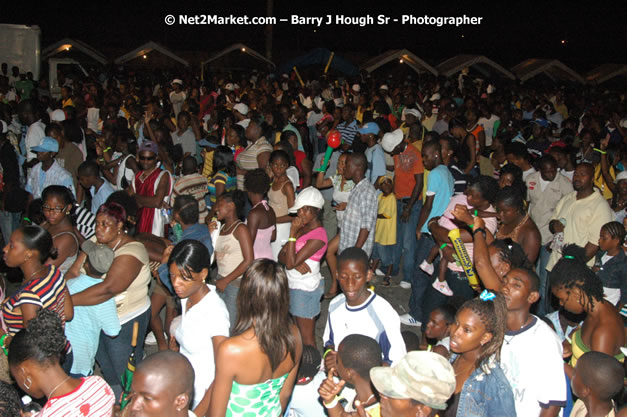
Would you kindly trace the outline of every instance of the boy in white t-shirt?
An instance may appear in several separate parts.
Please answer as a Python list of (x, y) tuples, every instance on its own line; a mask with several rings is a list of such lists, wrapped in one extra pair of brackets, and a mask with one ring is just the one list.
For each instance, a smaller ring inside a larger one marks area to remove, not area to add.
[(328, 317), (323, 337), (324, 349), (324, 363), (326, 369), (337, 368), (337, 355), (336, 348), (347, 335), (354, 334), (359, 334), (370, 337), (377, 341), (381, 347), (384, 362), (391, 364), (399, 360), (407, 353), (400, 329), (400, 320), (398, 314), (390, 304), (384, 299), (368, 289), (368, 284), (374, 275), (368, 266), (368, 256), (361, 248), (352, 247), (344, 250), (338, 258), (338, 269), (337, 278), (343, 293), (334, 298), (330, 303)]

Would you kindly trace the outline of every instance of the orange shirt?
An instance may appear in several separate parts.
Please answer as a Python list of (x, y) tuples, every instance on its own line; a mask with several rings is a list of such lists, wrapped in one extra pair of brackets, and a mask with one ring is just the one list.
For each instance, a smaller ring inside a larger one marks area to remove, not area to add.
[(415, 175), (419, 174), (423, 174), (424, 170), (421, 154), (416, 147), (408, 143), (405, 150), (400, 154), (394, 156), (394, 173), (395, 177), (394, 186), (394, 192), (397, 199), (411, 197), (413, 189), (415, 185)]

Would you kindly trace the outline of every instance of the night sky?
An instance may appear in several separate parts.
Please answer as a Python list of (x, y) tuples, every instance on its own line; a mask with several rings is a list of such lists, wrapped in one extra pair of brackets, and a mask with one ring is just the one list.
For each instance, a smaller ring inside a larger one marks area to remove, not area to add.
[[(351, 52), (362, 57), (374, 56), (389, 49), (407, 48), (434, 66), (450, 56), (462, 53), (483, 54), (508, 67), (530, 57), (556, 58), (582, 71), (607, 62), (627, 63), (625, 48), (627, 44), (627, 7), (619, 6), (622, 2), (607, 3), (596, 1), (585, 7), (573, 2), (538, 2), (539, 6), (530, 6), (531, 2), (457, 2), (442, 0), (426, 2), (388, 0), (352, 2), (326, 1), (303, 1), (274, 0), (274, 15), (279, 18), (296, 14), (305, 16), (385, 14), (392, 17), (399, 17), (403, 14), (439, 16), (483, 16), (483, 22), (480, 26), (442, 27), (393, 24), (366, 26), (297, 26), (281, 22), (274, 26), (273, 60), (278, 63), (315, 47), (326, 47), (339, 53)], [(264, 54), (264, 26), (167, 26), (164, 21), (166, 14), (205, 14), (265, 16), (266, 1), (197, 1), (171, 2), (174, 6), (146, 5), (130, 0), (115, 7), (112, 2), (85, 2), (84, 6), (71, 7), (59, 2), (53, 7), (41, 3), (11, 2), (10, 10), (5, 7), (0, 17), (1, 23), (36, 24), (41, 27), (43, 47), (66, 36), (82, 40), (101, 50), (129, 51), (150, 39), (175, 50), (214, 52), (235, 42), (243, 42)]]

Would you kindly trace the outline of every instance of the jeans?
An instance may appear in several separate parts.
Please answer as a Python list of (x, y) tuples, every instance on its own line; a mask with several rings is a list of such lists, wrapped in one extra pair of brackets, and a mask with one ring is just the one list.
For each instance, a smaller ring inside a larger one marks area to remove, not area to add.
[(550, 257), (550, 253), (547, 249), (547, 245), (543, 245), (540, 249), (538, 260), (536, 266), (536, 271), (540, 281), (539, 291), (540, 295), (540, 299), (535, 306), (536, 310), (535, 314), (542, 317), (551, 312), (550, 291), (548, 280), (548, 272), (546, 268)]
[(0, 230), (2, 234), (5, 244), (8, 243), (10, 237), (13, 231), (20, 227), (20, 223), (21, 217), (21, 213), (16, 213), (0, 210)]
[(388, 266), (392, 265), (394, 261), (394, 251), (395, 245), (382, 245), (375, 242), (373, 250), (372, 259), (381, 261), (378, 268), (385, 272)]
[(401, 217), (403, 209), (409, 201), (409, 198), (397, 200), (397, 242), (394, 253), (394, 263), (395, 267), (393, 271), (393, 275), (398, 274), (398, 265), (400, 265), (403, 274), (402, 281), (410, 282), (413, 275), (415, 261), (416, 241), (416, 229), (422, 204), (421, 200), (415, 202), (411, 210), (409, 220), (405, 223), (401, 221)]
[(218, 294), (225, 304), (229, 314), (230, 328), (231, 332), (233, 330), (237, 321), (237, 298), (239, 290), (239, 286), (235, 286), (231, 281), (227, 286), (224, 292), (218, 292)]
[(131, 340), (132, 342), (133, 326), (134, 322), (139, 322), (139, 327), (136, 351), (135, 356), (136, 364), (138, 364), (143, 360), (144, 352), (143, 350), (145, 337), (151, 314), (151, 310), (149, 307), (148, 310), (131, 320), (122, 325), (118, 337), (109, 337), (103, 332), (101, 333), (99, 343), (96, 359), (102, 371), (103, 377), (113, 390), (116, 398), (120, 398), (122, 392), (121, 381), (121, 377), (127, 367), (128, 359), (132, 351)]
[[(476, 295), (475, 291), (471, 288), (463, 272), (454, 272), (449, 269), (446, 273), (446, 281), (451, 289), (454, 293), (453, 297), (449, 297), (439, 292), (430, 285), (428, 287), (422, 302), (422, 307), (423, 317), (428, 318), (431, 312), (435, 309), (448, 303), (451, 298), (454, 298), (462, 302), (466, 301), (475, 297)], [(422, 324), (426, 324), (424, 320)]]
[(435, 245), (435, 243), (431, 236), (423, 233), (421, 238), (417, 245), (414, 273), (411, 280), (411, 293), (409, 303), (409, 312), (412, 317), (423, 324), (428, 321), (428, 316), (424, 317), (422, 310), (422, 304), (424, 295), (437, 275), (439, 261), (434, 262), (433, 265), (435, 269), (434, 276), (427, 275), (419, 266), (428, 255), (430, 251)]

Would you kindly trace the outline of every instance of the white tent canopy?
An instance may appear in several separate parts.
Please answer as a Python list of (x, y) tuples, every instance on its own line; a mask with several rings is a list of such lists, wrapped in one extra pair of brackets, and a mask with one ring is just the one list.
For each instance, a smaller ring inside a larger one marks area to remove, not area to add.
[(504, 76), (513, 80), (515, 77), (512, 73), (497, 63), (482, 55), (458, 55), (448, 59), (435, 67), (441, 76), (450, 77), (456, 74), (465, 68), (472, 67), (487, 77), (490, 73), (487, 69), (492, 68)]
[(81, 41), (69, 38), (65, 38), (47, 47), (43, 50), (43, 59), (46, 60), (64, 51), (69, 51), (75, 48), (77, 50), (92, 58), (103, 65), (106, 65), (108, 60), (103, 54), (87, 44)]
[(251, 48), (241, 43), (236, 43), (212, 55), (209, 59), (205, 60), (202, 64), (204, 66), (234, 51), (238, 50), (251, 56), (273, 67), (276, 65), (273, 62)]
[(621, 64), (604, 64), (590, 71), (586, 76), (586, 82), (593, 84), (600, 84), (605, 82), (613, 78), (625, 75), (627, 77), (627, 65)]
[(546, 75), (552, 80), (563, 80), (576, 81), (581, 83), (585, 83), (584, 78), (576, 72), (561, 62), (557, 60), (531, 58), (526, 60), (525, 60), (512, 68), (512, 72), (516, 74), (517, 77), (522, 83), (532, 78), (541, 73)]
[(418, 73), (427, 72), (437, 76), (438, 74), (437, 70), (407, 49), (403, 49), (399, 50), (391, 50), (370, 59), (360, 66), (362, 69), (370, 73), (391, 61), (398, 60), (406, 64), (416, 72)]
[(153, 51), (156, 51), (186, 66), (190, 66), (188, 62), (171, 51), (163, 46), (156, 43), (157, 42), (150, 41), (131, 51), (115, 59), (115, 64), (122, 64), (127, 62), (131, 60), (149, 53)]

